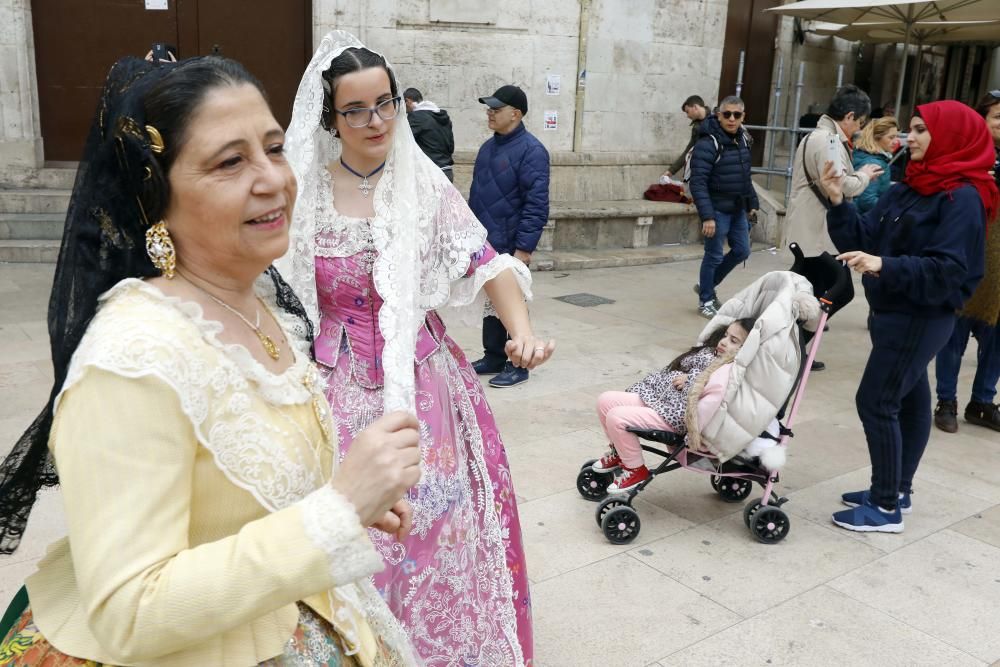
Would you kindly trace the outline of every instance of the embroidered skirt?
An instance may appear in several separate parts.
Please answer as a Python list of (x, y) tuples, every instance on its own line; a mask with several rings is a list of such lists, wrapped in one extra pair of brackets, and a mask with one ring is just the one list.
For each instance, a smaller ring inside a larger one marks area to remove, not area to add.
[[(331, 625), (305, 605), (299, 602), (299, 622), (295, 632), (286, 645), (282, 655), (260, 663), (260, 667), (357, 667), (359, 663), (353, 658), (344, 654), (340, 638)], [(0, 641), (0, 667), (113, 667), (104, 663), (69, 656), (52, 647), (34, 624), (30, 606), (26, 606), (9, 631)], [(19, 601), (16, 597), (13, 605)]]

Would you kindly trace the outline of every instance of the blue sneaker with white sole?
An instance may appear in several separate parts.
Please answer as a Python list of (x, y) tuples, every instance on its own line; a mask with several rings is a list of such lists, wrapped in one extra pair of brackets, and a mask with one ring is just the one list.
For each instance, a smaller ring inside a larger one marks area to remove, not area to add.
[[(842, 494), (842, 503), (848, 507), (857, 507), (866, 502), (870, 495), (870, 490), (851, 492)], [(899, 492), (897, 506), (902, 514), (910, 514), (912, 511), (911, 497), (910, 493)]]
[(837, 512), (832, 515), (833, 523), (843, 528), (854, 531), (864, 532), (902, 533), (904, 526), (901, 512), (899, 506), (892, 512), (886, 512), (873, 504), (869, 495), (862, 504), (860, 504), (854, 508)]

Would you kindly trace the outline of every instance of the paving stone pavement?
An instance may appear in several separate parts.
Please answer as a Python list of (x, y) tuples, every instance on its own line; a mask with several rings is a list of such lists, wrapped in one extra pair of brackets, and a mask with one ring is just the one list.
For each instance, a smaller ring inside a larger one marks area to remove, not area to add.
[[(593, 408), (598, 393), (622, 388), (690, 346), (705, 323), (696, 313), (691, 286), (697, 279), (698, 262), (535, 274), (532, 314), (538, 333), (557, 339), (556, 357), (518, 388), (486, 389), (506, 442), (519, 503), (531, 577), (538, 667), (720, 665), (986, 665), (1000, 660), (1000, 434), (961, 422), (958, 435), (934, 431), (915, 484), (914, 507), (902, 535), (865, 535), (840, 530), (829, 522), (841, 492), (865, 487), (869, 477), (867, 450), (852, 398), (870, 347), (863, 324), (867, 311), (862, 297), (836, 316), (819, 356), (829, 368), (812, 376), (780, 487), (793, 523), (787, 540), (773, 547), (756, 543), (742, 525), (742, 506), (722, 503), (703, 476), (682, 470), (661, 478), (638, 498), (642, 527), (638, 540), (624, 547), (609, 544), (594, 523), (594, 505), (578, 496), (574, 482), (581, 463), (601, 452), (605, 442)], [(44, 320), (52, 265), (0, 265), (0, 451), (7, 448), (34, 417), (46, 399), (52, 375)], [(20, 552), (0, 559), (0, 605), (5, 605), (50, 542), (65, 531), (58, 491), (44, 491)], [(745, 268), (736, 269), (719, 291), (723, 299), (767, 271), (788, 268), (788, 255), (755, 252)], [(479, 330), (455, 326), (450, 332), (473, 359), (479, 350)], [(584, 308), (556, 298), (582, 292), (614, 301)], [(972, 344), (960, 375), (960, 397), (967, 399), (975, 362)]]

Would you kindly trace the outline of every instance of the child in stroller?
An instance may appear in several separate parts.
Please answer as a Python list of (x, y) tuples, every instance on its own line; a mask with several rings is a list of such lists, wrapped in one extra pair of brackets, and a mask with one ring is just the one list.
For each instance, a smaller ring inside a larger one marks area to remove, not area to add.
[(687, 430), (687, 414), (691, 404), (696, 403), (700, 422), (706, 424), (721, 404), (735, 356), (745, 341), (755, 322), (754, 318), (744, 318), (718, 328), (702, 343), (681, 354), (665, 367), (648, 375), (624, 391), (607, 391), (598, 396), (597, 409), (601, 424), (611, 443), (608, 450), (591, 468), (597, 473), (611, 473), (620, 469), (621, 473), (607, 489), (609, 493), (627, 492), (650, 477), (650, 473), (644, 462), (639, 438), (629, 429), (657, 429), (683, 435)]
[[(719, 402), (713, 405), (705, 388), (711, 380), (712, 369), (709, 365), (689, 388), (685, 421), (686, 434), (651, 425), (623, 426), (641, 442), (640, 449), (664, 457), (662, 463), (646, 471), (645, 479), (630, 484), (627, 477), (615, 481), (610, 471), (614, 457), (584, 462), (577, 476), (577, 489), (583, 498), (599, 503), (594, 517), (608, 541), (624, 545), (637, 537), (642, 522), (632, 500), (661, 474), (682, 468), (711, 476), (712, 487), (725, 502), (743, 502), (757, 483), (763, 488), (763, 496), (745, 506), (743, 516), (747, 528), (758, 541), (776, 544), (788, 534), (790, 519), (780, 507), (788, 500), (773, 492), (785, 460), (786, 449), (827, 319), (853, 299), (853, 287), (848, 269), (827, 253), (807, 259), (795, 243), (789, 245), (796, 259), (791, 271), (777, 271), (766, 274), (725, 303), (698, 339), (703, 347), (711, 334), (750, 318), (751, 324), (742, 343), (729, 363), (716, 360), (729, 373)], [(604, 420), (610, 438), (616, 427), (612, 420)]]

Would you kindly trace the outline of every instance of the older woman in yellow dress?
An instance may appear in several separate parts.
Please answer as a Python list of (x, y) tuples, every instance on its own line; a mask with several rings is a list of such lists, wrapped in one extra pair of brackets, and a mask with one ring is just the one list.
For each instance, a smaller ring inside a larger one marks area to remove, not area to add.
[(269, 110), (259, 83), (234, 61), (209, 56), (173, 64), (124, 59), (111, 69), (74, 189), (51, 297), (49, 320), (56, 380), (51, 401), (0, 468), (0, 551), (14, 552), (39, 487), (61, 482), (69, 536), (53, 544), (12, 605), (0, 630), (0, 665), (378, 665), (415, 663), (407, 638), (369, 581), (383, 563), (365, 529), (373, 526), (403, 537), (409, 529), (411, 512), (402, 494), (420, 478), (417, 422), (403, 413), (390, 413), (355, 439), (350, 454), (338, 464), (336, 437), (311, 355), (312, 326), (298, 300), (270, 264), (285, 252), (297, 185), (283, 154), (284, 133)]

